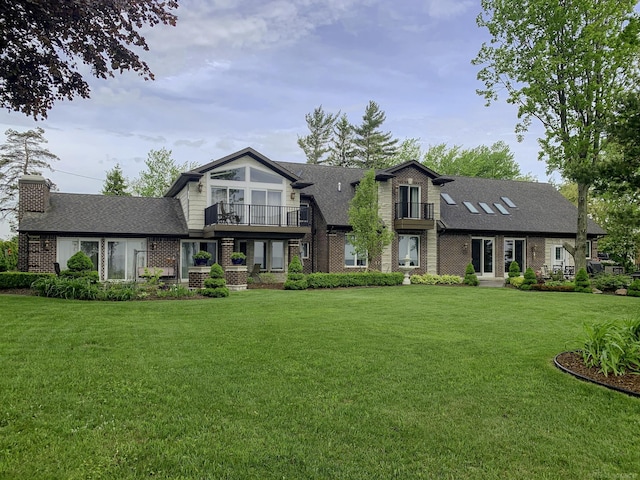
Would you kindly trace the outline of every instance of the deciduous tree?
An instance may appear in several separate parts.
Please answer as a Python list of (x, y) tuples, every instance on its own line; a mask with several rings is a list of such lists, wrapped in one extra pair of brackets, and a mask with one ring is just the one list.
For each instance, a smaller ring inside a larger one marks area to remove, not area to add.
[(42, 174), (44, 169), (52, 170), (50, 162), (60, 159), (43, 146), (47, 141), (44, 136), (44, 129), (39, 128), (22, 132), (10, 129), (5, 132), (7, 140), (0, 148), (0, 217), (9, 220), (10, 225), (15, 222), (17, 212), (18, 180), (24, 175)]
[(639, 46), (638, 37), (640, 22), (635, 11), (636, 0), (531, 0), (525, 1), (482, 0), (483, 13), (478, 16), (477, 25), (487, 28), (492, 38), (490, 42), (483, 45), (473, 63), (484, 66), (477, 75), (486, 87), (478, 91), (489, 103), (496, 100), (499, 92), (506, 92), (508, 102), (518, 106), (519, 121), (515, 130), (521, 135), (527, 129), (533, 118), (539, 119), (546, 134), (541, 141), (541, 157), (546, 158), (548, 170), (557, 170), (566, 178), (578, 184), (578, 213), (576, 246), (564, 245), (574, 257), (577, 270), (586, 266), (585, 252), (587, 235), (587, 196), (596, 172), (604, 139), (604, 129), (615, 109), (616, 99), (636, 81)]
[(195, 168), (198, 164), (187, 162), (181, 165), (177, 165), (172, 157), (172, 151), (163, 147), (159, 150), (150, 150), (147, 160), (145, 162), (147, 169), (142, 171), (139, 177), (132, 181), (132, 190), (135, 195), (145, 197), (160, 197), (164, 195), (169, 188), (182, 172)]
[(152, 26), (160, 24), (176, 25), (176, 16), (170, 12), (179, 6), (177, 0), (139, 0), (131, 1), (111, 0), (68, 0), (62, 1), (40, 0), (14, 0), (2, 2), (0, 28), (0, 102), (4, 108), (21, 112), (35, 118), (46, 117), (49, 110), (57, 100), (89, 97), (90, 89), (81, 72), (78, 62), (89, 66), (93, 75), (99, 78), (113, 77), (115, 72), (134, 70), (146, 79), (153, 79), (153, 75), (147, 64), (139, 58), (137, 51), (148, 50), (148, 46), (140, 31), (144, 26)]
[(386, 227), (379, 214), (378, 207), (378, 186), (375, 179), (375, 170), (371, 169), (363, 177), (357, 187), (349, 208), (349, 222), (352, 227), (352, 235), (351, 244), (358, 256), (366, 256), (368, 260), (368, 266), (372, 265), (372, 260), (381, 256), (384, 249), (393, 241), (394, 235), (393, 230)]

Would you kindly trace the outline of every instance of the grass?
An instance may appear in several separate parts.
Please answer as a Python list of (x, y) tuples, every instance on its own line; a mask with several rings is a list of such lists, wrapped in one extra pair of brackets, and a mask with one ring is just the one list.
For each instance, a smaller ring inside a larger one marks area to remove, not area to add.
[(335, 478), (348, 479), (433, 478), (639, 478), (640, 400), (571, 378), (553, 367), (553, 355), (572, 347), (582, 331), (582, 323), (629, 317), (639, 309), (637, 298), (453, 287), (406, 286), (382, 288), (299, 292), (260, 290), (233, 293), (228, 299), (113, 303), (68, 301), (34, 297), (0, 296), (0, 478), (23, 479), (157, 478), (266, 479)]

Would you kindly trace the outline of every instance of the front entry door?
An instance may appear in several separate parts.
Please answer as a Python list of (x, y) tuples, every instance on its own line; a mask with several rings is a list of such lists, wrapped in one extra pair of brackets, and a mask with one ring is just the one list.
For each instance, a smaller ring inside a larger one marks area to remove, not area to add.
[(492, 238), (472, 238), (472, 263), (474, 267), (476, 275), (481, 276), (495, 276), (494, 267), (494, 250), (495, 240)]

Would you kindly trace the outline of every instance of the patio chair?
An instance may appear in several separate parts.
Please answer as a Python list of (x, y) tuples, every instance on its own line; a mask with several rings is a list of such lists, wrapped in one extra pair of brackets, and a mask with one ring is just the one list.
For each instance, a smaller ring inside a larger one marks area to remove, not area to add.
[(236, 223), (236, 224), (240, 223), (240, 217), (233, 212), (227, 212), (225, 209), (224, 202), (220, 200), (219, 205), (219, 222), (230, 223)]
[(254, 281), (261, 283), (262, 281), (260, 274), (261, 264), (257, 263), (255, 263), (252, 270), (250, 273), (248, 277), (254, 279)]
[(54, 262), (54, 269), (56, 276), (60, 276), (61, 272), (60, 262)]
[(545, 264), (541, 266), (540, 272), (543, 279), (547, 279), (551, 278), (551, 274), (550, 273), (547, 265)]

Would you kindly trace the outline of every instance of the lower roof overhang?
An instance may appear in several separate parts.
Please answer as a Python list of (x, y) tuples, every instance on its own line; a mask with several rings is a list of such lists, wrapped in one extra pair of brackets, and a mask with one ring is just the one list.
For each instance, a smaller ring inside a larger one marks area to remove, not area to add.
[(295, 227), (282, 227), (264, 226), (242, 225), (217, 224), (208, 226), (203, 229), (203, 238), (222, 238), (226, 237), (237, 238), (279, 239), (291, 239), (302, 238), (306, 235), (311, 233), (311, 226)]

